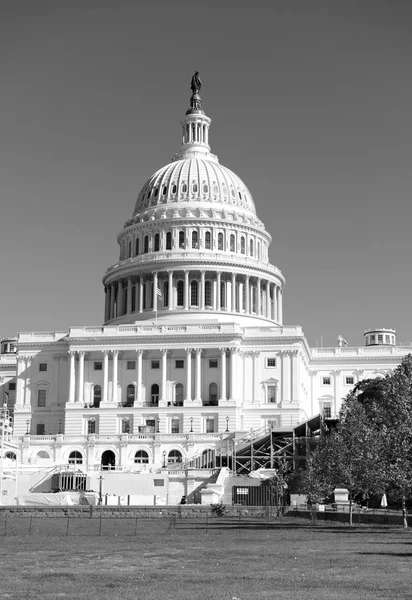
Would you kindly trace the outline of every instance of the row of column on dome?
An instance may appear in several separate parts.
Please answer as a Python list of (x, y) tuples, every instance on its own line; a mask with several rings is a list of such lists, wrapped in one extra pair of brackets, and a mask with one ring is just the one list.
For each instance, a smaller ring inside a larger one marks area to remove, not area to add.
[(280, 286), (276, 283), (254, 276), (201, 271), (195, 275), (188, 271), (179, 274), (169, 270), (166, 274), (156, 272), (135, 278), (123, 279), (106, 286), (105, 322), (125, 315), (147, 311), (153, 311), (197, 308), (203, 310), (234, 312), (262, 316), (282, 324), (282, 292)]
[(234, 233), (227, 231), (217, 231), (210, 229), (177, 228), (172, 231), (163, 231), (153, 234), (147, 234), (139, 236), (134, 235), (121, 242), (120, 260), (152, 252), (177, 249), (185, 250), (190, 249), (199, 249), (224, 251), (236, 254), (246, 255), (261, 260), (267, 260), (265, 247), (255, 235), (247, 235), (238, 232)]
[[(144, 351), (140, 349), (136, 350), (137, 366), (136, 383), (127, 385), (127, 393), (126, 400), (119, 401), (126, 406), (166, 406), (168, 400), (183, 407), (183, 401), (190, 402), (194, 400), (202, 403), (202, 349), (196, 348), (187, 348), (185, 352), (185, 385), (179, 382), (173, 398), (167, 398), (167, 363), (169, 351), (165, 349), (160, 350), (161, 355), (160, 368), (160, 382), (151, 384), (148, 399), (143, 393), (143, 367)], [(219, 348), (220, 355), (219, 384), (212, 382), (209, 386), (207, 399), (203, 399), (203, 405), (218, 405), (218, 400), (234, 399), (236, 387), (236, 366), (237, 348)], [(118, 373), (119, 369), (119, 350), (103, 350), (103, 391), (100, 385), (93, 387), (93, 395), (89, 403), (98, 408), (101, 402), (119, 403)], [(86, 402), (84, 395), (85, 386), (84, 371), (84, 365), (86, 353), (82, 351), (69, 351), (70, 360), (69, 371), (69, 404), (78, 403), (82, 405)], [(195, 361), (194, 398), (192, 398), (192, 360), (194, 356)], [(109, 356), (112, 356), (112, 369), (109, 369)], [(78, 367), (76, 370), (76, 358), (78, 358)], [(111, 380), (109, 380), (109, 371), (111, 371)]]

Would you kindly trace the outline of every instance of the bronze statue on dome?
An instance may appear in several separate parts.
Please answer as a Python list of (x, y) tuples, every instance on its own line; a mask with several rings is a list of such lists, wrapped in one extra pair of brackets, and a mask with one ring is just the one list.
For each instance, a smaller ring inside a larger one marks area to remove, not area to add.
[(199, 73), (200, 72), (196, 71), (191, 80), (191, 90), (193, 95), (197, 95), (199, 93), (202, 86), (202, 83), (199, 77), (198, 78)]

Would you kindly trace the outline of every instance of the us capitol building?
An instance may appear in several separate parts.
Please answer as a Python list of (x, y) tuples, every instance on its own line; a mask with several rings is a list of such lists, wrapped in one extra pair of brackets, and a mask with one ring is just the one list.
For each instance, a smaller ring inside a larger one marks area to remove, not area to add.
[(0, 362), (0, 400), (13, 418), (7, 454), (28, 470), (74, 464), (81, 469), (98, 471), (108, 467), (125, 471), (161, 468), (173, 463), (184, 463), (250, 431), (290, 431), (318, 413), (331, 417), (338, 414), (342, 400), (359, 379), (386, 375), (411, 348), (397, 345), (395, 333), (391, 328), (365, 331), (365, 347), (348, 347), (343, 339), (335, 348), (310, 348), (301, 327), (283, 324), (283, 303), (285, 279), (280, 269), (269, 262), (270, 234), (259, 219), (251, 193), (238, 176), (219, 162), (209, 143), (210, 118), (204, 112), (199, 94), (201, 83), (197, 74), (192, 78), (190, 106), (182, 121), (182, 144), (170, 163), (156, 171), (143, 185), (133, 211), (118, 236), (119, 256), (103, 275), (104, 295), (104, 323), (100, 326), (73, 327), (66, 331), (20, 333), (15, 340), (3, 340)]

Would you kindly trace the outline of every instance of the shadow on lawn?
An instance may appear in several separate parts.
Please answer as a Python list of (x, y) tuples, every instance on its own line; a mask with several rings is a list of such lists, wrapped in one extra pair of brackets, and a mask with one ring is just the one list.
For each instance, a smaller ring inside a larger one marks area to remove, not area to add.
[(412, 553), (408, 553), (382, 552), (358, 552), (357, 554), (361, 555), (382, 556), (405, 557), (412, 557)]

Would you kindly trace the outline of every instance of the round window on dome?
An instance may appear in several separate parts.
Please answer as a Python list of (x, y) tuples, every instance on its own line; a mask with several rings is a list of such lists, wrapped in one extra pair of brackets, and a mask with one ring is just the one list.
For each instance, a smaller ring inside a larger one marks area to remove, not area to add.
[(194, 182), (193, 181), (192, 188), (193, 193), (197, 193), (198, 189), (198, 187), (196, 183)]
[(207, 184), (204, 184), (203, 187), (203, 191), (205, 194), (208, 193), (208, 188)]
[(213, 185), (213, 194), (217, 194), (218, 192), (218, 188), (215, 182)]
[(164, 186), (163, 189), (163, 195), (166, 195), (167, 193), (167, 186)]
[(228, 195), (228, 192), (225, 184), (223, 184), (222, 187), (223, 195), (226, 196)]
[(235, 196), (235, 192), (234, 188), (231, 188), (231, 194), (234, 199)]
[(182, 186), (182, 193), (186, 193), (187, 191), (187, 186), (185, 182)]
[(175, 194), (177, 190), (176, 184), (173, 184), (172, 189), (172, 194)]
[(157, 187), (154, 191), (155, 198), (156, 196), (157, 198), (158, 194), (159, 191)]

